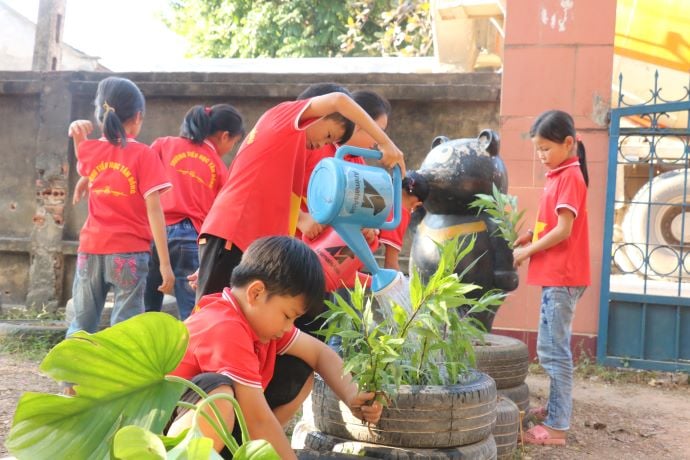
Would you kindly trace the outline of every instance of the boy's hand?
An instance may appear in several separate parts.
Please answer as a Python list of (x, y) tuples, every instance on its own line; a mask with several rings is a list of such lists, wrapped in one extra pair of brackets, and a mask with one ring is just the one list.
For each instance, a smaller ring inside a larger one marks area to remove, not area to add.
[(68, 132), (69, 137), (85, 139), (93, 130), (93, 124), (88, 120), (75, 120), (69, 125)]
[(378, 402), (374, 401), (372, 404), (367, 404), (374, 399), (376, 393), (370, 392), (360, 392), (355, 395), (353, 399), (347, 403), (354, 416), (364, 421), (374, 424), (379, 422), (382, 412), (383, 406)]
[(188, 283), (191, 288), (196, 291), (196, 290), (198, 286), (198, 280), (199, 272), (198, 268), (195, 272), (187, 276)]
[(300, 231), (304, 236), (310, 240), (317, 238), (324, 230), (324, 226), (315, 221), (311, 215), (306, 212), (300, 211), (298, 218), (297, 226)]
[(372, 229), (364, 228), (363, 230), (362, 228), (362, 233), (365, 238), (366, 242), (371, 246), (376, 240), (381, 230), (377, 229)]
[(160, 272), (162, 279), (162, 283), (157, 290), (165, 294), (172, 294), (174, 286), (175, 278), (174, 274), (170, 265), (169, 264), (165, 265), (161, 264), (160, 267)]
[(388, 168), (392, 168), (396, 165), (399, 165), (401, 169), (401, 176), (405, 178), (406, 170), (403, 153), (398, 148), (392, 141), (384, 144), (379, 144), (379, 149), (382, 153), (381, 163)]

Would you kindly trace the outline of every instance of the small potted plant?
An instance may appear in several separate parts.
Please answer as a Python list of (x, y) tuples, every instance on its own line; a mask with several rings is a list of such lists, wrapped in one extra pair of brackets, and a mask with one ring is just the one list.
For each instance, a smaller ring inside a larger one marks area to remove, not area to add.
[(477, 299), (466, 296), (480, 286), (462, 283), (462, 274), (453, 273), (459, 261), (472, 251), (474, 240), (470, 238), (455, 239), (438, 246), (440, 260), (437, 271), (423, 284), (417, 271), (412, 269), (409, 289), (411, 309), (392, 303), (376, 310), (374, 299), (357, 282), (349, 303), (338, 297), (324, 314), (327, 338), (340, 337), (345, 370), (351, 373), (362, 389), (376, 392), (387, 407), (376, 427), (366, 426), (339, 407), (337, 398), (318, 379), (312, 396), (315, 426), (321, 432), (341, 438), (389, 446), (422, 449), (455, 447), (479, 442), (489, 437), (495, 422), (496, 388), (491, 377), (472, 369), (474, 362), (473, 340), (479, 339), (483, 332), (472, 315), (500, 304), (506, 294), (492, 290)]

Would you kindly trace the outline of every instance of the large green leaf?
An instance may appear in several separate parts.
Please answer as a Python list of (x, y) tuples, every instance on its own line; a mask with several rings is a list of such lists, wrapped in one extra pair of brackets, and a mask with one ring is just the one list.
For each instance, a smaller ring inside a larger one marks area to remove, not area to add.
[(137, 425), (157, 433), (161, 432), (184, 388), (182, 384), (165, 381), (164, 376), (176, 368), (186, 350), (188, 335), (183, 323), (164, 313), (153, 312), (139, 315), (95, 334), (77, 332), (53, 348), (41, 364), (41, 370), (56, 380), (74, 383), (75, 397), (25, 392), (19, 401), (6, 447), (19, 459), (108, 459), (113, 436), (119, 428), (128, 425)]

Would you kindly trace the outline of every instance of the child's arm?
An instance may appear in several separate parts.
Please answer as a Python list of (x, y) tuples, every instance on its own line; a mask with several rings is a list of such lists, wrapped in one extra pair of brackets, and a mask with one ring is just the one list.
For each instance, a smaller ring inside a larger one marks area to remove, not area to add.
[(278, 453), (281, 459), (296, 459), (297, 457), (292, 449), (283, 429), (278, 420), (271, 410), (266, 400), (262, 389), (250, 387), (237, 383), (234, 384), (235, 395), (246, 421), (249, 434), (252, 439), (262, 439), (268, 441)]
[(528, 258), (538, 252), (551, 248), (569, 237), (571, 233), (575, 216), (573, 212), (566, 208), (558, 208), (558, 221), (556, 226), (542, 238), (531, 244), (518, 248), (513, 251), (514, 262), (514, 266), (517, 267)]
[(400, 165), (403, 178), (405, 175), (405, 166), (403, 154), (387, 135), (361, 107), (353, 100), (348, 96), (342, 93), (331, 93), (324, 95), (312, 98), (309, 105), (302, 115), (299, 121), (326, 116), (333, 113), (339, 113), (363, 129), (375, 140), (382, 154), (381, 162), (386, 166), (390, 168), (397, 164)]
[(350, 409), (355, 416), (361, 419), (374, 424), (379, 421), (382, 411), (382, 405), (377, 402), (370, 403), (376, 395), (372, 392), (360, 392), (349, 374), (343, 376), (343, 362), (339, 355), (325, 344), (307, 334), (301, 333), (286, 353), (298, 357), (303, 360), (319, 373), (326, 383), (333, 391)]
[(384, 258), (384, 268), (391, 269), (398, 271), (400, 271), (399, 264), (399, 253), (400, 251), (396, 248), (387, 244), (384, 245), (385, 249)]
[(158, 291), (168, 294), (172, 293), (175, 280), (170, 261), (167, 243), (167, 237), (164, 216), (160, 201), (159, 192), (155, 191), (145, 197), (148, 218), (154, 241), (157, 251), (160, 263), (160, 272), (162, 279), (162, 284), (158, 287)]
[[(68, 132), (68, 136), (73, 138), (73, 141), (75, 154), (79, 159), (78, 148), (81, 143), (88, 138), (88, 136), (93, 130), (93, 126), (91, 122), (87, 120), (76, 120), (69, 124)], [(88, 190), (88, 179), (84, 177), (81, 177), (75, 186), (73, 195), (72, 204), (75, 205), (79, 202), (81, 198), (85, 196)]]

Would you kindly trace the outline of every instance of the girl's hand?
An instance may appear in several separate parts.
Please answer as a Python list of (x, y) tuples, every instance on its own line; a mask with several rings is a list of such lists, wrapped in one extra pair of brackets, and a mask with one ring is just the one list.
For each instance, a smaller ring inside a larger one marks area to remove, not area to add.
[(515, 248), (520, 247), (525, 245), (531, 242), (532, 240), (534, 235), (532, 231), (531, 230), (526, 232), (516, 239), (514, 243), (513, 244)]
[(374, 401), (372, 404), (367, 404), (375, 398), (375, 393), (371, 392), (358, 392), (351, 401), (347, 402), (347, 404), (354, 416), (364, 421), (374, 424), (379, 422), (382, 412), (383, 406), (378, 402)]
[(80, 177), (80, 178), (75, 186), (73, 194), (72, 203), (75, 206), (81, 199), (85, 197), (88, 191), (88, 177)]
[(382, 153), (381, 163), (388, 168), (392, 168), (396, 165), (399, 165), (401, 169), (401, 176), (405, 178), (406, 170), (403, 153), (398, 148), (392, 141), (390, 141), (384, 144), (379, 144), (379, 149)]
[(516, 268), (520, 266), (525, 260), (529, 258), (529, 252), (527, 247), (522, 247), (524, 248), (518, 248), (513, 251), (513, 257), (514, 261), (513, 266)]
[(73, 138), (82, 140), (88, 137), (93, 131), (93, 127), (92, 123), (88, 120), (75, 120), (69, 125), (68, 132), (68, 136)]
[(158, 291), (159, 291), (165, 294), (172, 294), (174, 286), (175, 277), (170, 264), (165, 265), (161, 264), (160, 267), (160, 272), (162, 280), (162, 284), (158, 287)]

